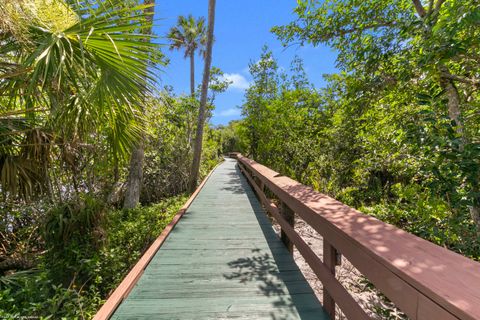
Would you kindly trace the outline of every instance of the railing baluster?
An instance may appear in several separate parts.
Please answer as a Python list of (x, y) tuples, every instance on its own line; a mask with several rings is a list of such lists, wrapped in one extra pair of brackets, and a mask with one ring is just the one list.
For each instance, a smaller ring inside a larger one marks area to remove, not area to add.
[[(338, 264), (337, 257), (338, 256), (337, 251), (326, 239), (323, 239), (323, 262), (333, 275), (335, 276), (335, 266)], [(323, 292), (323, 306), (325, 310), (329, 315), (331, 319), (335, 319), (335, 301), (324, 287)]]
[(259, 180), (260, 184), (259, 182), (259, 187), (262, 192), (264, 193), (265, 191), (265, 185), (263, 181), (261, 180)]
[[(280, 213), (289, 224), (293, 227), (294, 227), (295, 220), (295, 216), (293, 211), (286, 205), (282, 202), (279, 208)], [(293, 243), (288, 237), (282, 228), (281, 233), (281, 239), (291, 254), (293, 254)]]
[[(335, 200), (253, 161), (238, 154), (238, 161), (245, 166), (243, 171), (257, 192), (262, 203), (282, 227), (282, 239), (290, 250), (292, 242), (324, 285), (324, 307), (334, 318), (336, 305), (348, 319), (370, 319), (362, 308), (345, 289), (335, 277), (335, 266), (341, 259), (337, 249), (374, 285), (411, 319), (425, 320), (436, 319), (458, 319), (467, 320), (480, 319), (480, 297), (478, 289), (480, 285), (480, 264), (434, 244), (366, 215)], [(327, 240), (324, 245), (324, 261), (319, 258), (287, 222), (291, 216), (283, 213), (293, 211)], [(257, 176), (258, 180), (264, 183), (264, 187), (280, 201), (278, 206), (266, 197), (259, 185), (251, 178), (247, 171)], [(292, 241), (287, 238), (287, 233)]]

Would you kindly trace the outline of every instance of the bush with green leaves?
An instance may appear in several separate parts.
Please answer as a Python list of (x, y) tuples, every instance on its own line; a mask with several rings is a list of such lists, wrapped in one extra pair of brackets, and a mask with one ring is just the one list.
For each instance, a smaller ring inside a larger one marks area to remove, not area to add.
[[(144, 204), (153, 203), (167, 197), (186, 192), (193, 156), (193, 147), (197, 122), (199, 102), (190, 96), (174, 96), (172, 92), (164, 91), (159, 99), (153, 99), (146, 113), (149, 119), (148, 126), (148, 134), (145, 143), (145, 159), (143, 184), (140, 201)], [(204, 129), (205, 133), (203, 141), (202, 160), (200, 168), (200, 178), (206, 176), (211, 169), (221, 161), (221, 139), (215, 129), (206, 124)]]
[(465, 136), (460, 136), (456, 125), (448, 115), (448, 101), (435, 79), (411, 74), (414, 80), (372, 84), (374, 74), (340, 72), (326, 77), (327, 87), (318, 91), (310, 85), (300, 61), (293, 61), (289, 74), (279, 71), (273, 52), (264, 47), (259, 60), (250, 64), (253, 81), (246, 93), (243, 111), (245, 119), (226, 128), (234, 131), (242, 152), (283, 174), (309, 185), (346, 203), (435, 243), (449, 248), (476, 260), (480, 259), (480, 231), (475, 214), (480, 170), (480, 128), (478, 118), (478, 97), (471, 94), (469, 103), (464, 105)]
[(39, 257), (39, 262), (34, 270), (16, 272), (0, 277), (0, 317), (10, 319), (26, 316), (33, 316), (54, 319), (67, 318), (90, 319), (107, 296), (121, 281), (143, 253), (171, 220), (186, 200), (186, 196), (171, 197), (155, 205), (127, 210), (110, 210), (99, 200), (85, 196), (83, 200), (61, 205), (50, 210), (47, 214), (45, 229), (45, 253)]

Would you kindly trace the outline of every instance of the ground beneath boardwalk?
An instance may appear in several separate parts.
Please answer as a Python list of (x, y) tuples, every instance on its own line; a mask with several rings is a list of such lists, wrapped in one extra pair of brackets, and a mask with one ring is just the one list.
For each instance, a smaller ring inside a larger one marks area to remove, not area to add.
[[(405, 319), (409, 319), (401, 312), (395, 308), (394, 304), (389, 301), (368, 282), (361, 274), (346, 258), (342, 256), (342, 264), (336, 268), (337, 278), (342, 284), (369, 315), (374, 319), (386, 319), (390, 320)], [(311, 227), (302, 219), (298, 215), (295, 218), (295, 230), (320, 258), (323, 258), (323, 237)], [(320, 301), (323, 301), (323, 286), (301, 255), (298, 250), (294, 249), (294, 259)], [(274, 220), (270, 219), (277, 234), (280, 234), (280, 227)], [(337, 314), (336, 319), (346, 319), (337, 306)]]

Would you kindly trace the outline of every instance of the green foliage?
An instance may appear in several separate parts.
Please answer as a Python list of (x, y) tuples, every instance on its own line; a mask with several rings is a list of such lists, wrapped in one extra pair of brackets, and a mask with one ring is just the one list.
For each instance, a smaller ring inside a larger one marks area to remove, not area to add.
[(179, 50), (183, 49), (185, 58), (189, 57), (190, 55), (194, 55), (196, 50), (200, 50), (201, 54), (204, 54), (206, 43), (206, 29), (205, 18), (203, 17), (196, 19), (191, 14), (187, 17), (183, 16), (178, 16), (177, 25), (171, 28), (166, 38), (171, 39), (170, 50)]
[[(48, 215), (46, 246), (47, 252), (42, 256), (36, 270), (20, 272), (0, 277), (0, 317), (8, 319), (23, 316), (30, 316), (55, 319), (66, 318), (91, 319), (109, 292), (116, 287), (140, 256), (171, 220), (186, 199), (185, 195), (170, 198), (152, 206), (127, 210), (106, 211), (105, 206), (95, 199), (86, 198), (79, 207), (77, 203), (53, 208)], [(104, 218), (94, 222), (90, 219), (100, 215)], [(62, 238), (59, 242), (58, 237)]]
[(126, 273), (148, 247), (158, 236), (163, 229), (164, 229), (188, 198), (184, 195), (168, 198), (156, 204), (146, 207), (138, 207), (134, 209), (113, 211), (109, 214), (106, 229), (107, 238), (105, 247), (103, 247), (100, 253), (101, 255), (97, 262), (96, 269), (92, 274), (95, 278), (97, 283), (95, 287), (103, 293), (106, 293), (115, 288), (124, 277)]
[(470, 221), (470, 217), (467, 211), (459, 211), (453, 212), (447, 201), (433, 195), (419, 185), (406, 185), (397, 184), (392, 186), (391, 191), (395, 200), (385, 201), (368, 206), (363, 206), (359, 209), (365, 213), (374, 215), (380, 219), (396, 225), (407, 231), (415, 234), (425, 239), (437, 244), (448, 248), (476, 260), (480, 260), (480, 243), (470, 239), (476, 239), (476, 228)]
[[(427, 12), (425, 16), (417, 12), (412, 1), (333, 1), (299, 1), (296, 11), (298, 19), (290, 24), (272, 29), (286, 45), (294, 42), (329, 45), (338, 50), (339, 73), (326, 76), (327, 87), (316, 91), (309, 83), (299, 59), (295, 59), (289, 72), (279, 72), (276, 61), (271, 52), (264, 48), (259, 60), (250, 66), (253, 83), (246, 93), (243, 111), (245, 118), (235, 131), (236, 139), (245, 145), (239, 149), (260, 162), (353, 206), (431, 241), (475, 259), (480, 258), (478, 213), (479, 195), (479, 103), (477, 85), (478, 73), (465, 71), (463, 62), (473, 70), (479, 70), (473, 50), (480, 45), (471, 35), (478, 32), (473, 17), (479, 13), (479, 6), (472, 1), (431, 2), (433, 7), (424, 8)], [(462, 22), (457, 26), (454, 19)]]
[[(90, 152), (92, 144), (100, 143), (106, 146), (107, 155), (125, 158), (141, 132), (141, 107), (146, 96), (154, 89), (151, 83), (156, 77), (157, 64), (164, 63), (157, 44), (143, 40), (153, 37), (141, 32), (151, 24), (143, 12), (144, 6), (135, 1), (62, 1), (23, 0), (17, 3), (9, 1), (0, 5), (0, 13), (7, 18), (7, 29), (0, 31), (1, 46), (0, 53), (0, 90), (2, 94), (0, 101), (0, 131), (3, 137), (0, 144), (0, 181), (4, 197), (29, 199), (35, 196), (47, 194), (52, 197), (53, 187), (48, 171), (52, 165), (51, 158), (59, 158), (78, 175), (77, 163), (81, 154)], [(21, 27), (17, 29), (8, 23), (16, 20)]]
[[(147, 111), (147, 117), (149, 121), (148, 134), (145, 145), (144, 183), (141, 196), (141, 202), (145, 204), (159, 201), (165, 197), (187, 192), (189, 173), (193, 155), (193, 145), (197, 122), (199, 102), (194, 98), (187, 96), (174, 97), (171, 92), (165, 91), (159, 99), (154, 99)], [(205, 176), (221, 159), (221, 143), (213, 129), (206, 124), (203, 145), (200, 177)]]
[(104, 218), (106, 213), (106, 207), (99, 200), (86, 196), (81, 199), (74, 200), (69, 203), (62, 204), (49, 210), (46, 215), (46, 220), (44, 224), (43, 238), (45, 242), (46, 251), (44, 263), (46, 269), (51, 271), (50, 279), (54, 279), (65, 286), (68, 286), (70, 281), (84, 282), (88, 280), (91, 276), (88, 272), (91, 267), (92, 260), (87, 258), (87, 256), (102, 246)]
[[(321, 3), (314, 1), (300, 1), (295, 11), (299, 19), (286, 26), (276, 27), (272, 29), (285, 44), (295, 41), (316, 45), (320, 43), (328, 44), (338, 50), (338, 66), (346, 73), (339, 98), (334, 99), (343, 104), (348, 103), (356, 110), (362, 124), (373, 124), (360, 131), (359, 145), (368, 154), (374, 151), (378, 159), (369, 164), (377, 166), (376, 170), (404, 171), (408, 178), (408, 167), (424, 172), (427, 176), (416, 176), (423, 181), (430, 181), (430, 187), (442, 198), (445, 191), (453, 210), (466, 210), (470, 207), (471, 216), (480, 231), (479, 164), (478, 158), (479, 128), (478, 71), (477, 51), (480, 46), (478, 22), (480, 7), (477, 1), (430, 1), (428, 6), (423, 6), (421, 1), (350, 1), (340, 2), (331, 0)], [(402, 165), (404, 168), (392, 168), (391, 164)], [(377, 117), (377, 122), (365, 117)], [(376, 165), (383, 162), (382, 169)], [(390, 127), (396, 131), (388, 132)]]
[(216, 129), (219, 135), (220, 147), (220, 151), (222, 154), (226, 154), (230, 152), (238, 152), (243, 151), (246, 155), (246, 151), (248, 147), (247, 142), (247, 134), (241, 120), (235, 120), (231, 122), (226, 126), (219, 125)]

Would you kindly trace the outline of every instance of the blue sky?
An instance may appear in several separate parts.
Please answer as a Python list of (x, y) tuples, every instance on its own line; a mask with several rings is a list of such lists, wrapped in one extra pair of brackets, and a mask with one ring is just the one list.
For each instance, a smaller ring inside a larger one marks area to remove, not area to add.
[[(309, 46), (283, 48), (280, 42), (270, 31), (273, 26), (287, 24), (295, 19), (293, 12), (296, 4), (296, 0), (217, 0), (216, 10), (215, 33), (216, 41), (213, 48), (212, 65), (219, 68), (234, 82), (226, 92), (218, 95), (215, 102), (216, 109), (210, 122), (214, 124), (226, 124), (231, 120), (241, 118), (239, 106), (243, 103), (245, 89), (251, 80), (248, 71), (249, 62), (258, 60), (263, 45), (267, 44), (278, 61), (280, 67), (288, 70), (292, 59), (296, 54), (304, 60), (305, 68), (310, 80), (318, 87), (324, 87), (323, 74), (336, 72), (335, 65), (336, 53), (331, 49), (324, 46), (313, 47)], [(155, 33), (161, 37), (165, 36), (171, 26), (175, 25), (178, 16), (192, 14), (196, 17), (202, 16), (206, 17), (208, 9), (208, 0), (165, 0), (156, 2), (155, 17), (156, 22)], [(176, 51), (170, 51), (165, 47), (164, 52), (170, 60), (170, 64), (166, 67), (160, 76), (162, 80), (161, 86), (166, 85), (172, 85), (176, 94), (189, 93), (189, 61), (185, 59), (182, 52)], [(195, 72), (196, 86), (201, 81), (203, 69), (203, 61), (197, 56)], [(168, 45), (168, 40), (164, 38), (159, 41)]]

